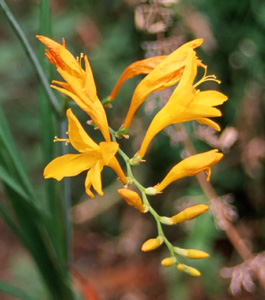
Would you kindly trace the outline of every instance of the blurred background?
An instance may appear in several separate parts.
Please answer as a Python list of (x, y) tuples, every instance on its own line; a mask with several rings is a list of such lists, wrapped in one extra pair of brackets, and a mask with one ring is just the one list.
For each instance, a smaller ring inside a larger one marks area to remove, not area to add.
[[(196, 151), (200, 152), (216, 147), (225, 153), (223, 160), (213, 168), (211, 182), (229, 220), (233, 222), (237, 231), (254, 256), (250, 262), (253, 269), (262, 266), (259, 279), (249, 269), (213, 217), (213, 213), (206, 213), (194, 221), (171, 228), (167, 228), (166, 233), (172, 243), (179, 247), (200, 249), (210, 253), (210, 257), (204, 261), (186, 262), (202, 271), (201, 278), (193, 278), (172, 268), (166, 269), (160, 266), (161, 259), (168, 255), (164, 247), (151, 253), (142, 253), (140, 247), (145, 240), (156, 235), (155, 221), (148, 215), (143, 215), (122, 201), (115, 190), (120, 186), (111, 170), (104, 169), (104, 196), (91, 200), (84, 193), (84, 175), (71, 180), (72, 213), (74, 226), (73, 241), (73, 267), (86, 283), (93, 288), (101, 300), (224, 300), (228, 299), (245, 300), (264, 299), (265, 265), (264, 253), (265, 243), (265, 174), (264, 169), (265, 147), (265, 108), (264, 104), (265, 54), (265, 2), (261, 0), (208, 1), (204, 0), (159, 0), (155, 1), (127, 0), (77, 0), (73, 1), (51, 0), (52, 24), (52, 38), (60, 43), (64, 36), (68, 49), (77, 56), (82, 52), (88, 55), (93, 70), (100, 100), (107, 97), (124, 69), (131, 63), (142, 58), (169, 53), (185, 42), (195, 38), (204, 38), (204, 43), (196, 53), (208, 67), (208, 74), (214, 74), (222, 81), (221, 86), (211, 82), (200, 85), (201, 89), (218, 89), (230, 98), (222, 107), (223, 116), (217, 120), (223, 129), (220, 134), (196, 124), (185, 124), (185, 128), (168, 128), (154, 139), (146, 157), (147, 162), (134, 169), (136, 176), (144, 186), (153, 186), (162, 179), (170, 168), (185, 155), (183, 141), (185, 133), (189, 133)], [(42, 176), (44, 165), (41, 153), (39, 111), (39, 82), (25, 53), (4, 16), (0, 10), (0, 101), (6, 115), (24, 164), (39, 197), (43, 197), (44, 180)], [(32, 291), (40, 300), (47, 299), (43, 287), (29, 255), (0, 221), (0, 278)], [(160, 215), (172, 215), (186, 206), (208, 202), (195, 178), (181, 180), (168, 188), (162, 195), (153, 198), (152, 202)], [(131, 158), (138, 149), (146, 129), (152, 117), (168, 98), (168, 90), (151, 96), (136, 114), (130, 130), (130, 140), (121, 141), (121, 147)], [(39, 0), (9, 0), (8, 4), (37, 54), (40, 46), (35, 37), (39, 32)], [(140, 76), (125, 83), (113, 103), (113, 108), (107, 110), (111, 126), (116, 130), (122, 124), (135, 86), (141, 80)], [(15, 299), (0, 292), (2, 300)], [(79, 114), (82, 121), (86, 122), (86, 115)], [(6, 197), (0, 186), (1, 197)], [(59, 78), (54, 69), (53, 78)]]

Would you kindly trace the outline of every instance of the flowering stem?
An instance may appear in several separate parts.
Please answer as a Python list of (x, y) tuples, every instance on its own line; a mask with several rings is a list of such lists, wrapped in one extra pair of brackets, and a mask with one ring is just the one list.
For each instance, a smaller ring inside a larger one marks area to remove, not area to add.
[[(141, 194), (143, 203), (147, 208), (148, 206), (148, 210), (155, 220), (157, 225), (158, 237), (162, 237), (163, 241), (167, 247), (172, 257), (175, 257), (174, 248), (174, 246), (169, 242), (164, 233), (160, 219), (160, 215), (155, 211), (148, 200), (145, 190), (147, 189), (134, 177), (130, 163), (129, 164), (130, 159), (119, 147), (118, 152), (120, 155), (124, 160), (126, 164), (128, 178), (129, 183), (132, 183), (137, 187)], [(110, 132), (112, 136), (113, 141), (117, 142), (116, 141), (115, 131), (111, 128), (110, 127)], [(176, 263), (178, 263), (178, 261), (176, 258)]]

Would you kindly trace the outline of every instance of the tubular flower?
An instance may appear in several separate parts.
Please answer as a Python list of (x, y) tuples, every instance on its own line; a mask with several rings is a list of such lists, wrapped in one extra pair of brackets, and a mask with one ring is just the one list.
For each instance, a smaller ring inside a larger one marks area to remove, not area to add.
[[(183, 73), (184, 68), (186, 63), (187, 55), (190, 49), (196, 48), (202, 44), (203, 40), (201, 39), (197, 39), (183, 45), (169, 55), (148, 74), (137, 86), (133, 94), (130, 105), (123, 127), (124, 129), (128, 129), (131, 123), (133, 117), (136, 111), (143, 102), (148, 95), (153, 92), (165, 89), (177, 83), (180, 79)], [(202, 63), (198, 60), (196, 60), (198, 64)]]
[(70, 142), (75, 149), (81, 153), (77, 154), (67, 154), (56, 158), (48, 164), (44, 170), (44, 178), (54, 178), (59, 181), (64, 177), (75, 176), (84, 171), (88, 170), (85, 182), (86, 193), (92, 198), (94, 198), (94, 194), (90, 191), (91, 185), (99, 195), (103, 195), (101, 180), (101, 172), (104, 166), (109, 166), (115, 171), (123, 183), (128, 182), (115, 156), (119, 146), (116, 142), (103, 142), (96, 144), (86, 133), (75, 116), (70, 109), (67, 110), (68, 126), (68, 133), (69, 139), (65, 142)]
[(73, 99), (80, 108), (88, 114), (101, 131), (107, 143), (111, 141), (106, 114), (104, 109), (98, 97), (92, 71), (87, 56), (84, 56), (85, 69), (84, 71), (81, 65), (82, 54), (80, 59), (76, 59), (66, 48), (64, 38), (62, 45), (44, 36), (36, 36), (48, 49), (45, 54), (48, 60), (57, 67), (57, 71), (66, 82), (56, 81), (52, 81), (55, 85), (50, 85), (55, 89), (63, 93)]
[(148, 209), (147, 206), (143, 205), (141, 198), (136, 192), (129, 189), (123, 188), (122, 189), (118, 189), (118, 192), (125, 200), (130, 206), (133, 206), (141, 212), (146, 213)]
[(172, 217), (161, 217), (160, 220), (163, 224), (170, 225), (177, 224), (184, 221), (191, 220), (197, 217), (209, 209), (209, 208), (207, 205), (203, 204), (199, 204), (187, 208)]
[(195, 120), (199, 122), (207, 125), (219, 131), (220, 129), (218, 124), (207, 118), (221, 116), (220, 110), (214, 107), (223, 104), (228, 98), (223, 94), (217, 91), (212, 90), (206, 91), (199, 91), (194, 88), (203, 81), (212, 80), (216, 81), (215, 76), (205, 76), (194, 86), (192, 85), (197, 73), (197, 60), (195, 52), (190, 48), (188, 48), (187, 55), (186, 66), (180, 81), (167, 103), (154, 117), (147, 131), (139, 151), (139, 157), (143, 158), (150, 143), (154, 136), (170, 124), (172, 124)]
[(152, 57), (137, 61), (129, 65), (124, 71), (120, 77), (108, 98), (111, 101), (115, 98), (122, 84), (127, 80), (140, 74), (148, 74), (160, 63), (168, 56), (163, 55), (165, 56), (158, 56)]
[(210, 167), (218, 162), (224, 155), (216, 150), (218, 149), (214, 149), (209, 151), (191, 156), (186, 158), (177, 164), (173, 167), (162, 181), (162, 182), (154, 187), (157, 193), (162, 191), (172, 182), (184, 177), (193, 176), (197, 174), (202, 171), (207, 171), (209, 176), (210, 172)]

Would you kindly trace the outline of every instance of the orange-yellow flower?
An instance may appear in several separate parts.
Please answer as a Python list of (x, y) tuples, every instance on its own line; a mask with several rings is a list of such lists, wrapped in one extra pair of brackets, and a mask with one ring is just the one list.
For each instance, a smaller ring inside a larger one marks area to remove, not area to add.
[[(133, 117), (136, 111), (143, 102), (148, 95), (153, 92), (165, 89), (177, 83), (180, 79), (182, 75), (186, 62), (187, 55), (189, 50), (197, 47), (201, 45), (203, 41), (202, 39), (197, 39), (183, 45), (169, 55), (148, 74), (137, 86), (133, 94), (130, 105), (123, 127), (124, 129), (128, 129), (131, 123)], [(198, 59), (197, 64), (202, 64)], [(121, 80), (125, 81), (127, 78), (125, 77)], [(140, 63), (137, 67), (139, 68)], [(155, 58), (152, 59), (155, 60)]]
[(173, 167), (162, 181), (162, 182), (154, 187), (155, 191), (158, 193), (162, 191), (171, 183), (181, 178), (195, 175), (202, 171), (207, 171), (210, 175), (210, 167), (218, 162), (224, 155), (216, 150), (218, 149), (214, 149), (209, 151), (191, 156), (186, 158), (177, 164)]
[(45, 54), (49, 61), (57, 67), (57, 71), (66, 82), (56, 81), (54, 79), (53, 83), (59, 85), (50, 85), (54, 88), (68, 96), (74, 100), (80, 108), (84, 110), (91, 118), (101, 131), (106, 141), (111, 141), (106, 114), (103, 106), (99, 100), (91, 68), (87, 56), (84, 56), (85, 69), (84, 71), (81, 65), (82, 54), (80, 59), (76, 59), (66, 48), (64, 40), (62, 45), (49, 38), (42, 36), (36, 36), (40, 41), (48, 47)]
[(101, 172), (104, 166), (109, 166), (115, 171), (123, 183), (128, 182), (115, 156), (119, 146), (116, 142), (103, 142), (96, 144), (87, 134), (75, 116), (70, 109), (67, 110), (68, 124), (68, 133), (69, 139), (65, 142), (70, 142), (75, 149), (80, 153), (78, 154), (67, 154), (56, 158), (47, 165), (44, 171), (44, 178), (53, 178), (60, 180), (65, 177), (75, 176), (84, 171), (88, 170), (85, 182), (86, 193), (93, 198), (94, 196), (90, 189), (91, 185), (99, 195), (103, 195), (101, 179)]
[(140, 74), (148, 74), (160, 63), (168, 56), (162, 55), (164, 56), (158, 56), (152, 57), (137, 61), (129, 65), (124, 71), (120, 77), (108, 98), (111, 101), (115, 98), (122, 84), (127, 80)]
[[(220, 110), (214, 107), (222, 104), (227, 98), (225, 95), (217, 91), (212, 90), (206, 91), (200, 91), (195, 89), (193, 82), (197, 73), (197, 60), (195, 52), (191, 48), (187, 48), (187, 57), (185, 69), (178, 85), (167, 103), (154, 117), (147, 131), (139, 151), (139, 157), (143, 158), (150, 143), (154, 136), (170, 124), (178, 123), (195, 120), (199, 122), (207, 125), (219, 131), (220, 129), (218, 124), (207, 118), (221, 116)], [(205, 75), (199, 83), (205, 80), (210, 79), (216, 80), (212, 76), (208, 77)]]

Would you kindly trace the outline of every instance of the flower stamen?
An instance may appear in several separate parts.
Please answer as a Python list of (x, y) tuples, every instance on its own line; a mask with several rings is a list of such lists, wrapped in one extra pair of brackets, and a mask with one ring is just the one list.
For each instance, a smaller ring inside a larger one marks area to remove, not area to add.
[(202, 83), (206, 81), (214, 81), (219, 84), (221, 83), (221, 81), (217, 79), (218, 78), (214, 75), (206, 75), (207, 73), (207, 66), (205, 66), (204, 69), (204, 74), (202, 78), (196, 83), (192, 86), (195, 88)]
[(63, 138), (59, 138), (56, 136), (55, 135), (53, 142), (65, 142), (65, 145), (68, 145), (70, 143), (70, 139)]

